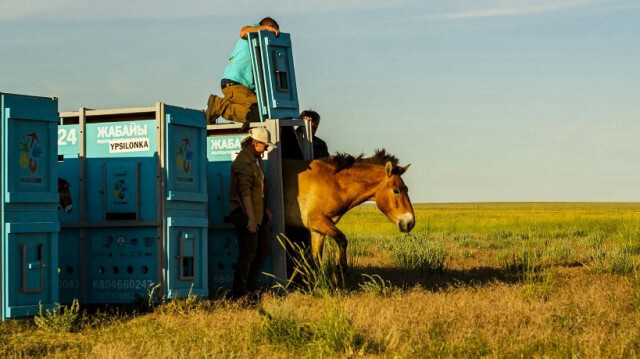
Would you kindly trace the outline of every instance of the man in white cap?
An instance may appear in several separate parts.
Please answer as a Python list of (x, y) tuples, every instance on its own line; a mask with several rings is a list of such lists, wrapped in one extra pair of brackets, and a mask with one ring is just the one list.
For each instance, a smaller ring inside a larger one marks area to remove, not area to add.
[(232, 294), (234, 298), (239, 298), (258, 290), (257, 281), (271, 248), (268, 228), (268, 224), (272, 216), (266, 205), (266, 174), (262, 156), (269, 147), (277, 148), (271, 141), (271, 137), (269, 131), (262, 127), (250, 129), (249, 136), (242, 140), (242, 149), (234, 161), (231, 170), (230, 199), (230, 218), (236, 228), (239, 251), (234, 276)]

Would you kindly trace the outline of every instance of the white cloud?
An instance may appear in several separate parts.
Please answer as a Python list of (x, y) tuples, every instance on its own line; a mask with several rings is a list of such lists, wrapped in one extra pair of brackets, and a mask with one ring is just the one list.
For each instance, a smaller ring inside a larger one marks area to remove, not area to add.
[(287, 0), (258, 1), (254, 0), (135, 0), (1, 0), (0, 5), (0, 21), (24, 19), (44, 19), (67, 20), (90, 19), (149, 18), (178, 18), (208, 16), (214, 17), (239, 16), (259, 17), (265, 15), (275, 16), (298, 14), (309, 16), (317, 13), (352, 10), (361, 12), (383, 9), (411, 9), (415, 14), (428, 13), (427, 20), (452, 20), (529, 15), (593, 6), (621, 8), (636, 8), (640, 6), (637, 0), (463, 0), (454, 2), (449, 0), (327, 0), (321, 1)]
[(529, 15), (546, 13), (576, 8), (580, 8), (592, 6), (608, 5), (629, 6), (629, 2), (625, 0), (614, 1), (602, 0), (519, 0), (503, 1), (489, 0), (491, 1), (473, 2), (469, 2), (464, 6), (456, 10), (428, 16), (429, 20), (457, 20), (479, 18), (503, 17)]
[(206, 16), (255, 15), (270, 14), (275, 17), (281, 14), (299, 14), (357, 9), (368, 10), (402, 6), (411, 0), (327, 0), (315, 2), (298, 0), (278, 0), (270, 1), (238, 0), (234, 1), (226, 0), (139, 0), (133, 1), (127, 0), (3, 0), (0, 4), (0, 21), (23, 19), (53, 19), (62, 20), (77, 19), (150, 18), (172, 18)]
[(60, 0), (56, 1), (36, 0), (3, 0), (0, 4), (0, 21), (7, 20), (11, 20), (36, 16), (43, 16), (54, 14), (59, 11), (64, 11), (71, 8), (76, 4), (82, 2), (78, 0)]

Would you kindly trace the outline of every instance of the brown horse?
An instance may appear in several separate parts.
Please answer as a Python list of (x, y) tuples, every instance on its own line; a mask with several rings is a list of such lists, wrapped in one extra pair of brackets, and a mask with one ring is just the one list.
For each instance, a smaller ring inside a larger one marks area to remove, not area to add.
[(325, 236), (333, 237), (339, 247), (339, 265), (343, 271), (347, 269), (347, 238), (336, 226), (343, 215), (352, 208), (366, 201), (374, 201), (379, 209), (393, 222), (397, 224), (401, 232), (410, 232), (415, 224), (414, 211), (408, 195), (408, 189), (401, 176), (410, 166), (398, 167), (398, 159), (383, 150), (377, 150), (373, 157), (365, 158), (341, 154), (309, 162), (305, 161), (283, 160), (284, 199), (285, 205), (285, 222), (287, 226), (304, 227), (310, 230), (312, 255), (317, 261), (321, 255)]

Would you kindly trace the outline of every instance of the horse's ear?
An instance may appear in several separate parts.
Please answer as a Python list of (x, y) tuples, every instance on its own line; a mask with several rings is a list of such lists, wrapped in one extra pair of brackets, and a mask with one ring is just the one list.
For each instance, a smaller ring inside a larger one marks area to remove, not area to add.
[(387, 161), (385, 165), (385, 172), (388, 177), (391, 177), (393, 170), (393, 166), (391, 162), (389, 161)]
[(399, 166), (399, 173), (397, 174), (401, 175), (405, 173), (408, 169), (410, 166), (410, 164), (409, 164), (405, 166), (400, 168)]

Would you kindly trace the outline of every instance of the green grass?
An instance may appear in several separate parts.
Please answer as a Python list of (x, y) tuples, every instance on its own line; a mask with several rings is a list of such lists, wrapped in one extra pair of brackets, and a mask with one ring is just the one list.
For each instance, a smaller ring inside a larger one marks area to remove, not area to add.
[(81, 307), (58, 307), (35, 318), (0, 322), (0, 357), (118, 358), (139, 357), (328, 358), (341, 357), (405, 358), (424, 357), (495, 358), (535, 357), (625, 358), (640, 357), (640, 203), (484, 203), (480, 204), (415, 204), (416, 226), (410, 235), (402, 234), (372, 205), (361, 206), (348, 213), (338, 225), (349, 239), (348, 258), (350, 269), (337, 286), (335, 282), (336, 244), (328, 238), (322, 264), (310, 263), (306, 254), (300, 253), (296, 281), (268, 291), (258, 307), (224, 299), (205, 299), (193, 297), (165, 302), (158, 301), (152, 289), (135, 312), (113, 309), (90, 312)]
[(79, 330), (83, 321), (83, 314), (80, 310), (80, 306), (78, 300), (75, 298), (70, 306), (62, 306), (56, 303), (53, 309), (44, 310), (41, 303), (39, 307), (39, 314), (33, 319), (36, 325), (46, 331), (57, 332), (75, 332)]
[(348, 314), (338, 300), (327, 298), (319, 318), (312, 321), (305, 320), (299, 317), (293, 309), (286, 306), (280, 306), (270, 313), (260, 306), (259, 311), (262, 318), (261, 324), (253, 333), (254, 341), (259, 343), (263, 342), (280, 347), (286, 350), (299, 352), (298, 355), (319, 355), (345, 354), (350, 355), (374, 351), (376, 347), (375, 343), (368, 342), (366, 335), (354, 325)]
[(419, 233), (418, 235), (412, 236), (408, 236), (402, 240), (395, 241), (390, 249), (394, 262), (398, 268), (412, 270), (417, 270), (424, 273), (442, 272), (445, 266), (447, 255), (446, 251), (441, 243), (434, 241), (425, 233)]

